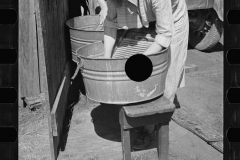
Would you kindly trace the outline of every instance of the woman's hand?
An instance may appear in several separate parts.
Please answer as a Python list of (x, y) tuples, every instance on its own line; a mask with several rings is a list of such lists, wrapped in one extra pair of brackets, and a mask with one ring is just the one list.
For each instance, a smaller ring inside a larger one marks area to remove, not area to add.
[(163, 47), (156, 42), (153, 42), (151, 46), (142, 54), (146, 55), (150, 55), (158, 53), (164, 49)]

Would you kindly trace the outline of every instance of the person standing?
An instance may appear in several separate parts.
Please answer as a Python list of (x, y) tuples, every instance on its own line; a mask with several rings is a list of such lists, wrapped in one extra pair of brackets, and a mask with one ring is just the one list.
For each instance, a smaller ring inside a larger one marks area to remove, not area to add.
[[(173, 102), (177, 89), (185, 86), (185, 74), (184, 67), (187, 56), (188, 39), (189, 29), (189, 24), (187, 8), (185, 0), (105, 0), (98, 0), (101, 10), (99, 14), (100, 18), (100, 24), (104, 24), (104, 47), (105, 51), (104, 58), (111, 58), (113, 47), (116, 41), (117, 28), (126, 29), (139, 28), (144, 27), (149, 28), (149, 22), (156, 22), (155, 29), (157, 34), (153, 43), (143, 54), (145, 55), (149, 55), (157, 53), (166, 48), (170, 49), (168, 69), (166, 78), (164, 96)], [(132, 147), (135, 149), (143, 149), (149, 146), (154, 137), (154, 125), (144, 126), (141, 134)]]

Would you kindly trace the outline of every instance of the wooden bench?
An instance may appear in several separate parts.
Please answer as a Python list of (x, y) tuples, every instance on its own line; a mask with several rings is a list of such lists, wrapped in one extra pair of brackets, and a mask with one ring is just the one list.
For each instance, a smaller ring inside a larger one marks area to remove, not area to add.
[(158, 154), (159, 160), (168, 160), (169, 148), (169, 123), (171, 119), (173, 113), (175, 109), (175, 105), (166, 98), (166, 97), (163, 96), (159, 98), (149, 102), (135, 105), (127, 105), (122, 107), (119, 114), (119, 120), (121, 127), (121, 137), (122, 143), (123, 159), (126, 160), (131, 160), (131, 154), (130, 133), (130, 129), (132, 128), (149, 125), (152, 124), (157, 124), (160, 126), (157, 132), (158, 144), (157, 148), (158, 150)]

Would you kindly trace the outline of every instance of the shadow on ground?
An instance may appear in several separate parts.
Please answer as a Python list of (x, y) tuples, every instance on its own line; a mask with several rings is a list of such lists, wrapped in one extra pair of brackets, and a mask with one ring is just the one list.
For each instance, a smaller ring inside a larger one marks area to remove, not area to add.
[[(94, 127), (95, 133), (100, 137), (110, 141), (121, 142), (121, 133), (119, 119), (119, 113), (121, 109), (122, 106), (116, 105), (102, 104), (92, 110), (91, 114), (92, 120)], [(131, 145), (137, 137), (136, 133), (135, 135), (134, 133), (134, 129), (130, 129), (130, 135)]]
[(94, 123), (94, 128), (97, 135), (105, 139), (112, 141), (121, 142), (121, 134), (119, 120), (119, 112), (121, 108), (121, 106), (115, 105), (105, 104), (101, 104), (92, 110), (91, 114), (93, 125)]
[[(95, 132), (98, 136), (107, 140), (118, 142), (121, 142), (121, 133), (119, 119), (119, 113), (121, 109), (122, 106), (118, 105), (106, 104), (101, 104), (92, 110), (91, 114), (92, 120), (94, 127)], [(139, 135), (135, 134), (134, 133), (134, 129), (130, 129), (130, 136), (131, 144), (134, 142)], [(156, 140), (147, 148), (143, 150), (145, 150), (155, 148), (157, 147), (157, 142)], [(175, 96), (174, 103), (176, 106), (176, 108), (180, 108), (180, 105), (178, 101), (177, 96)]]

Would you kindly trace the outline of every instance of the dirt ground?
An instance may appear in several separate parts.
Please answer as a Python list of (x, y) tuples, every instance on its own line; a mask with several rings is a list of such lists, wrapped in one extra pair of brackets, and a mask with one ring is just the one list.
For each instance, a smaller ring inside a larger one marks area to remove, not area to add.
[[(61, 160), (67, 159), (76, 160), (122, 160), (122, 151), (120, 137), (120, 133), (118, 121), (117, 109), (112, 108), (108, 106), (99, 106), (91, 110), (89, 105), (84, 107), (79, 104), (74, 107), (74, 114), (71, 121), (71, 125), (67, 140), (66, 148), (62, 153), (61, 151), (58, 159)], [(223, 158), (222, 154), (192, 133), (176, 124), (175, 122), (171, 121), (170, 124), (170, 160), (219, 160)], [(153, 143), (147, 150), (139, 151), (132, 153), (132, 160), (152, 160), (157, 159), (156, 143)]]
[[(122, 160), (122, 152), (118, 114), (119, 109), (111, 106), (95, 105), (85, 105), (86, 101), (85, 97), (80, 97), (80, 101), (69, 108), (66, 114), (69, 118), (64, 122), (70, 127), (63, 130), (63, 135), (58, 160)], [(184, 122), (190, 126), (197, 127), (189, 123), (194, 123), (203, 122), (202, 119), (210, 118), (199, 126), (204, 130), (209, 127), (213, 127), (210, 130), (217, 134), (222, 132), (222, 103), (223, 67), (223, 53), (220, 42), (212, 51), (205, 53), (191, 49), (188, 50), (188, 55), (187, 64), (193, 64), (198, 66), (198, 71), (186, 74), (186, 87), (177, 91), (179, 103), (183, 106), (181, 111), (186, 111), (185, 114), (190, 118)], [(23, 108), (19, 110), (19, 160), (27, 159), (46, 160), (50, 160), (48, 127), (46, 111), (41, 109), (37, 111), (33, 112)], [(172, 120), (170, 123), (170, 143), (169, 160), (222, 160), (224, 155), (196, 135), (176, 123)], [(157, 159), (156, 141), (148, 149), (136, 152), (132, 152), (132, 160), (153, 160)], [(185, 119), (181, 115), (176, 112), (175, 120)], [(210, 111), (208, 117), (204, 117), (206, 111)], [(205, 132), (206, 135), (213, 132)], [(191, 121), (189, 120), (192, 116)]]

